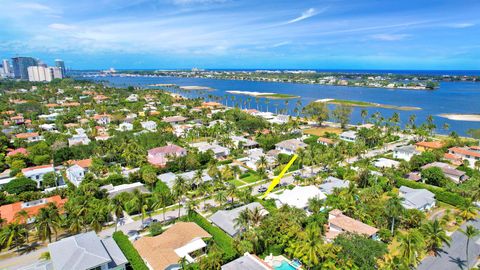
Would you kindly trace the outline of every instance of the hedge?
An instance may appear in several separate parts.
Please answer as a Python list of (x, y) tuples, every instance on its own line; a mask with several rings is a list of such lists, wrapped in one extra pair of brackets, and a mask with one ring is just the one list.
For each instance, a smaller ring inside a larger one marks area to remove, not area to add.
[(416, 189), (426, 189), (435, 194), (436, 199), (442, 202), (458, 207), (468, 204), (469, 202), (467, 199), (455, 193), (450, 192), (446, 191), (442, 188), (434, 186), (419, 182), (416, 182), (402, 178), (397, 178), (397, 187), (405, 186)]
[(126, 235), (122, 232), (118, 231), (113, 233), (113, 238), (129, 262), (132, 269), (135, 270), (149, 270), (145, 263)]
[(223, 260), (227, 262), (232, 260), (236, 258), (237, 253), (234, 247), (233, 240), (229, 235), (219, 228), (213, 225), (207, 220), (195, 212), (191, 212), (186, 218), (190, 221), (194, 222), (208, 232), (212, 236), (214, 241), (219, 247), (223, 253)]

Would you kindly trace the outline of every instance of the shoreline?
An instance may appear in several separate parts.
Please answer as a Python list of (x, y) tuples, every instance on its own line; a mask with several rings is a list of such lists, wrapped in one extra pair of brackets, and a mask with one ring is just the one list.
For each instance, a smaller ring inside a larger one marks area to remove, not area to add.
[(437, 116), (451, 120), (458, 121), (465, 121), (476, 122), (480, 122), (480, 114), (452, 114), (445, 113), (441, 114), (438, 114)]
[(344, 100), (328, 98), (324, 98), (326, 99), (321, 99), (314, 101), (316, 102), (320, 102), (337, 105), (343, 105), (355, 107), (376, 108), (392, 109), (397, 110), (406, 111), (421, 110), (423, 109), (419, 107), (409, 106), (399, 106), (395, 105), (383, 104), (371, 102), (358, 101), (352, 100)]
[(200, 91), (202, 90), (213, 91), (214, 89), (210, 87), (204, 86), (180, 86), (180, 89), (191, 91)]
[(247, 91), (234, 90), (227, 90), (229, 91), (224, 91), (230, 94), (244, 95), (262, 98), (273, 99), (291, 99), (300, 98), (300, 96), (298, 96), (287, 94), (283, 94), (268, 92)]

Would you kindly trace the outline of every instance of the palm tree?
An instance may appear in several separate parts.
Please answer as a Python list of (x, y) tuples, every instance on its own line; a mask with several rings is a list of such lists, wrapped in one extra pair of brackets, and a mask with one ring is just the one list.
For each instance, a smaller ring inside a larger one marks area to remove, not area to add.
[(445, 230), (442, 228), (440, 222), (437, 220), (432, 221), (434, 222), (430, 221), (426, 223), (422, 226), (421, 230), (423, 234), (426, 239), (427, 249), (434, 252), (436, 254), (439, 249), (441, 248), (442, 244), (447, 244), (445, 245), (450, 246), (450, 242), (451, 238), (447, 235)]
[(466, 260), (468, 265), (468, 255), (469, 245), (470, 239), (471, 239), (479, 235), (480, 235), (480, 230), (479, 230), (475, 227), (472, 225), (467, 225), (466, 230), (459, 229), (459, 231), (467, 237), (466, 248)]
[(173, 192), (178, 201), (178, 219), (180, 216), (181, 202), (183, 197), (189, 189), (187, 181), (182, 177), (178, 176), (177, 176), (174, 182), (173, 188)]
[(401, 213), (404, 209), (402, 204), (403, 198), (402, 198), (397, 195), (395, 195), (388, 199), (385, 209), (387, 214), (392, 218), (391, 229), (392, 236), (394, 234), (395, 220)]
[(320, 199), (316, 197), (312, 198), (311, 197), (308, 201), (308, 209), (314, 213), (315, 214), (319, 213), (321, 208), (322, 208), (323, 204), (323, 200)]
[(111, 201), (110, 202), (110, 208), (113, 213), (114, 213), (115, 217), (115, 232), (117, 231), (118, 227), (118, 223), (121, 218), (123, 218), (123, 213), (124, 209), (122, 201), (117, 197), (113, 197)]
[(305, 264), (310, 267), (321, 264), (320, 263), (321, 258), (325, 252), (324, 246), (321, 240), (321, 236), (320, 229), (316, 226), (308, 226), (305, 231), (300, 234), (297, 240), (294, 245), (294, 252), (295, 256), (300, 257)]
[(398, 249), (405, 265), (408, 267), (416, 266), (419, 261), (419, 252), (423, 249), (424, 245), (424, 240), (421, 233), (417, 230), (414, 229), (409, 232), (399, 234), (397, 239), (399, 243)]
[(251, 214), (249, 209), (247, 207), (246, 209), (240, 212), (238, 216), (234, 219), (234, 226), (242, 231), (246, 230), (246, 228), (248, 228), (250, 224), (250, 216)]
[(461, 211), (460, 212), (459, 214), (463, 219), (468, 220), (472, 220), (476, 217), (478, 213), (478, 209), (473, 204), (469, 203), (459, 207)]
[(9, 249), (13, 241), (14, 242), (18, 252), (20, 245), (19, 247), (20, 241), (24, 240), (25, 232), (26, 230), (24, 226), (15, 222), (9, 224), (3, 228), (0, 232), (0, 245), (2, 245)]
[(362, 123), (365, 124), (366, 117), (368, 116), (368, 111), (366, 109), (362, 109), (361, 112)]
[(234, 197), (235, 197), (237, 191), (237, 187), (233, 184), (231, 184), (227, 186), (227, 191), (226, 189), (227, 194), (226, 195), (231, 198), (230, 202), (233, 206), (234, 201)]
[(225, 191), (223, 190), (218, 191), (215, 195), (214, 200), (221, 205), (223, 205), (221, 204), (227, 201), (227, 195)]
[(254, 209), (250, 211), (250, 222), (253, 227), (258, 227), (264, 218), (264, 214), (263, 214), (261, 209), (257, 207), (254, 208)]
[(43, 241), (47, 239), (51, 244), (51, 239), (52, 233), (55, 233), (55, 237), (57, 240), (57, 230), (60, 226), (59, 221), (60, 223), (60, 218), (59, 211), (57, 207), (54, 203), (51, 202), (47, 204), (47, 207), (41, 208), (38, 214), (35, 219), (35, 223), (38, 233), (39, 239)]
[(148, 207), (145, 194), (142, 193), (137, 189), (133, 191), (133, 199), (127, 203), (128, 205), (141, 214), (141, 220), (143, 224), (146, 215), (146, 211)]

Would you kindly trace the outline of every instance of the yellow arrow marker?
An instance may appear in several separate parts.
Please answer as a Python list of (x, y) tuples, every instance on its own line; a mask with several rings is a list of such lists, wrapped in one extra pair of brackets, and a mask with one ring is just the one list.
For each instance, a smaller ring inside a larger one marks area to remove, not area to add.
[(281, 179), (297, 158), (298, 157), (297, 154), (294, 154), (294, 155), (288, 163), (283, 169), (280, 174), (276, 177), (274, 179), (271, 183), (266, 192), (261, 197), (261, 199), (263, 199), (279, 184)]

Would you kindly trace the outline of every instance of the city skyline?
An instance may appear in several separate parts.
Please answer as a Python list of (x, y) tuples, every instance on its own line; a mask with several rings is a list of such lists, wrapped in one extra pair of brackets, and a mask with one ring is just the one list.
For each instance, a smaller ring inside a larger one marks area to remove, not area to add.
[(480, 69), (480, 42), (477, 37), (480, 32), (478, 15), (480, 4), (475, 1), (464, 1), (460, 3), (431, 1), (388, 3), (369, 1), (354, 4), (347, 1), (303, 1), (295, 3), (288, 1), (265, 1), (260, 4), (252, 1), (209, 0), (135, 1), (84, 1), (77, 3), (56, 0), (47, 2), (33, 1), (0, 1), (4, 11), (0, 16), (0, 23), (10, 26), (1, 29), (0, 57), (30, 56), (50, 60), (49, 64), (54, 64), (53, 59), (61, 58), (73, 69), (105, 69), (111, 67), (119, 69), (169, 69), (198, 67), (211, 69), (242, 68), (355, 69), (450, 69), (473, 70)]

